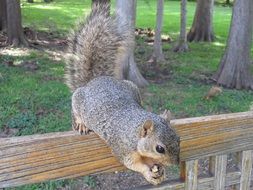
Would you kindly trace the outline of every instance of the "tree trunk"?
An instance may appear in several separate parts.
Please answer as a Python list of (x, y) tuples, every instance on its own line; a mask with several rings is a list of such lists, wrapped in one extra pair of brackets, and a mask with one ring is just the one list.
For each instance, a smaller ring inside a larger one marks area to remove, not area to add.
[(110, 0), (92, 0), (92, 4), (110, 4)]
[(164, 2), (164, 0), (157, 0), (157, 9), (156, 22), (156, 26), (154, 42), (154, 46), (153, 53), (149, 62), (157, 62), (166, 60), (164, 58), (164, 57), (162, 49), (162, 41), (161, 36), (163, 21)]
[(188, 41), (192, 42), (193, 41), (199, 42), (200, 41), (205, 41), (209, 42), (214, 41), (214, 36), (212, 23), (213, 11), (214, 0), (197, 0), (197, 5), (194, 19), (192, 27), (189, 32), (187, 36)]
[[(117, 0), (116, 3), (116, 10), (120, 13), (119, 20), (119, 28), (121, 28), (121, 24), (123, 24), (127, 21), (132, 29), (133, 35), (134, 37), (134, 32), (136, 13), (136, 0), (127, 0), (129, 1), (123, 0)], [(144, 87), (149, 84), (148, 83), (141, 74), (138, 68), (134, 59), (134, 49), (130, 50), (132, 51), (129, 51), (123, 64), (124, 65), (123, 68), (124, 68), (123, 73), (126, 73), (126, 77), (125, 79), (133, 81), (137, 86), (142, 87)]]
[(252, 23), (253, 17), (253, 0), (244, 1), (246, 0), (236, 0), (233, 8), (233, 12), (229, 36), (226, 49), (220, 64), (218, 71), (213, 78), (217, 81), (217, 83), (225, 86), (229, 88), (233, 88), (240, 89), (244, 88), (247, 89), (253, 89), (253, 84), (252, 75), (250, 72), (250, 55), (252, 39), (253, 21)]
[(108, 7), (107, 13), (108, 11), (108, 17), (110, 14), (110, 0), (92, 0), (92, 6), (95, 6), (99, 4), (106, 4), (108, 5), (107, 9)]
[(187, 36), (186, 30), (187, 16), (187, 0), (181, 0), (181, 24), (179, 40), (177, 45), (174, 49), (175, 52), (184, 52), (188, 51)]
[(0, 31), (3, 30), (7, 29), (6, 28), (7, 15), (6, 14), (6, 0), (0, 0)]
[(28, 46), (28, 43), (25, 38), (24, 35), (21, 23), (21, 14), (20, 1), (18, 0), (8, 0), (7, 3), (7, 33), (8, 39), (7, 43), (10, 45), (15, 46), (19, 46), (21, 45)]

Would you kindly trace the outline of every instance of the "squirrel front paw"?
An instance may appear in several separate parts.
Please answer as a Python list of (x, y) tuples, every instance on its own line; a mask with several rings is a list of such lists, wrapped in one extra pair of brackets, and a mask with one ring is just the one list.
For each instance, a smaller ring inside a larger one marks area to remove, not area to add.
[(155, 164), (149, 169), (151, 170), (147, 171), (143, 174), (147, 181), (154, 185), (157, 185), (161, 183), (165, 178), (165, 171), (164, 167), (161, 166), (157, 164)]
[(88, 134), (93, 131), (91, 130), (84, 125), (85, 124), (79, 123), (75, 123), (71, 125), (73, 126), (72, 127), (74, 131), (78, 131), (81, 135), (83, 134), (87, 135)]
[(74, 131), (78, 131), (81, 135), (84, 134), (86, 135), (90, 133), (91, 132), (93, 131), (91, 130), (85, 126), (83, 122), (79, 118), (74, 116), (74, 114), (72, 114), (72, 128)]

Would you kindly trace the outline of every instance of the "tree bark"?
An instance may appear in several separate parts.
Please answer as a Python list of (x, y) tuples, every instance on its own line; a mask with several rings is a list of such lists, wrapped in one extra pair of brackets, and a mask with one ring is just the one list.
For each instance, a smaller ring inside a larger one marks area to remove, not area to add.
[(0, 31), (3, 30), (7, 29), (6, 28), (7, 17), (6, 12), (6, 0), (0, 0)]
[(200, 41), (205, 41), (209, 42), (214, 41), (214, 36), (212, 23), (213, 15), (213, 10), (214, 0), (197, 0), (197, 5), (194, 20), (191, 28), (187, 36), (188, 41), (192, 42), (193, 41), (199, 42)]
[(162, 49), (162, 41), (161, 36), (163, 21), (164, 2), (164, 0), (157, 0), (157, 9), (156, 22), (155, 39), (154, 37), (153, 53), (149, 61), (150, 62), (157, 62), (166, 60), (164, 58), (164, 57)]
[(92, 0), (92, 4), (110, 4), (110, 0)]
[(7, 3), (7, 33), (8, 39), (7, 43), (10, 45), (15, 46), (19, 46), (21, 45), (28, 46), (28, 43), (25, 38), (24, 35), (21, 23), (21, 14), (20, 1), (18, 0), (8, 0)]
[[(120, 13), (119, 22), (119, 28), (121, 28), (121, 24), (125, 24), (125, 22), (128, 22), (130, 26), (134, 37), (134, 32), (136, 13), (136, 0), (117, 0), (116, 3), (116, 10)], [(123, 65), (123, 73), (126, 73), (126, 77), (125, 79), (133, 81), (136, 85), (140, 87), (144, 87), (148, 85), (148, 83), (141, 74), (134, 59), (134, 49), (132, 49), (132, 50), (128, 52), (128, 54), (125, 59)]]
[(180, 34), (177, 46), (174, 48), (174, 52), (186, 52), (188, 51), (187, 36), (186, 30), (187, 18), (187, 0), (181, 0), (181, 21)]
[(233, 88), (240, 89), (244, 88), (247, 89), (253, 89), (253, 84), (252, 75), (250, 72), (250, 63), (251, 65), (250, 57), (251, 45), (252, 41), (253, 19), (253, 1), (251, 0), (246, 1), (242, 0), (236, 0), (233, 8), (233, 12), (229, 36), (226, 49), (222, 59), (221, 60), (218, 72), (214, 75), (214, 79), (218, 82), (217, 83), (225, 86), (229, 88)]
[(107, 9), (108, 7), (107, 13), (108, 11), (108, 17), (110, 14), (110, 0), (92, 0), (92, 6), (95, 6), (99, 4), (106, 4), (108, 5)]

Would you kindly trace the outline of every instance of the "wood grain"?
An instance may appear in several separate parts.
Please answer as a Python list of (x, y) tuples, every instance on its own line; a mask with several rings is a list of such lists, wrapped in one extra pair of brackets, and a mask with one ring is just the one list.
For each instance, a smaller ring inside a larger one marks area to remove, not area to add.
[[(179, 180), (168, 180), (157, 186), (150, 185), (146, 185), (139, 187), (138, 187), (133, 190), (184, 190), (185, 188), (185, 183)], [(213, 190), (214, 188), (214, 177), (209, 177), (205, 178), (202, 178), (198, 179), (198, 189), (201, 190)], [(225, 185), (227, 186), (231, 186), (240, 183), (240, 179), (241, 173), (239, 172), (231, 172), (226, 175), (226, 181)], [(252, 175), (251, 177), (253, 177)]]
[(225, 188), (226, 169), (227, 163), (227, 155), (218, 155), (220, 156), (216, 156), (215, 159), (214, 174), (215, 172), (214, 179), (214, 190), (224, 190)]
[(186, 167), (185, 172), (186, 170), (185, 178), (186, 176), (185, 181), (185, 190), (197, 190), (198, 186), (198, 160), (190, 160), (192, 161), (187, 161), (186, 163)]
[(251, 173), (252, 175), (252, 170), (253, 158), (252, 160), (253, 155), (253, 151), (249, 150), (251, 151), (243, 151), (242, 154), (242, 158), (241, 173), (240, 186), (240, 190), (249, 190), (250, 188), (250, 183), (252, 179)]
[[(60, 179), (69, 178), (104, 172), (111, 172), (121, 170), (125, 168), (113, 157), (110, 150), (100, 138), (94, 134), (82, 136), (74, 132), (61, 132), (48, 134), (8, 138), (4, 138), (0, 139), (0, 188), (9, 187), (45, 181), (51, 179)], [(181, 137), (181, 152), (180, 157), (182, 161), (196, 160), (202, 157), (212, 156), (234, 152), (249, 150), (253, 150), (253, 112), (244, 112), (242, 113), (230, 114), (184, 119), (180, 119), (171, 121), (172, 125)]]

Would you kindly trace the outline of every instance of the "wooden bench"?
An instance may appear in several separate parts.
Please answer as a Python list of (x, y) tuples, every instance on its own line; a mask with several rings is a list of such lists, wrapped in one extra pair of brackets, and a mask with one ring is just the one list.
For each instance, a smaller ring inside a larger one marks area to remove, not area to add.
[[(147, 185), (136, 189), (167, 189), (172, 190), (177, 189), (183, 189), (190, 190), (201, 189), (205, 190), (212, 189), (220, 190), (225, 188), (225, 186), (232, 186), (236, 189), (245, 190), (249, 190), (250, 182), (253, 178), (252, 176), (253, 138), (253, 112), (244, 112), (240, 113), (228, 114), (182, 119), (171, 120), (172, 125), (180, 136), (181, 140), (181, 151), (180, 155), (181, 161), (181, 178), (177, 180), (165, 182), (158, 186)], [(124, 168), (113, 156), (110, 150), (103, 141), (94, 134), (82, 136), (74, 132), (60, 132), (47, 134), (17, 137), (5, 138), (0, 139), (0, 188), (13, 187), (21, 185), (41, 182), (46, 180), (71, 178), (85, 175), (123, 170)], [(209, 157), (209, 168), (210, 176), (203, 178), (198, 178), (198, 159)], [(227, 157), (228, 153), (237, 153), (239, 170), (237, 171), (226, 173)]]

